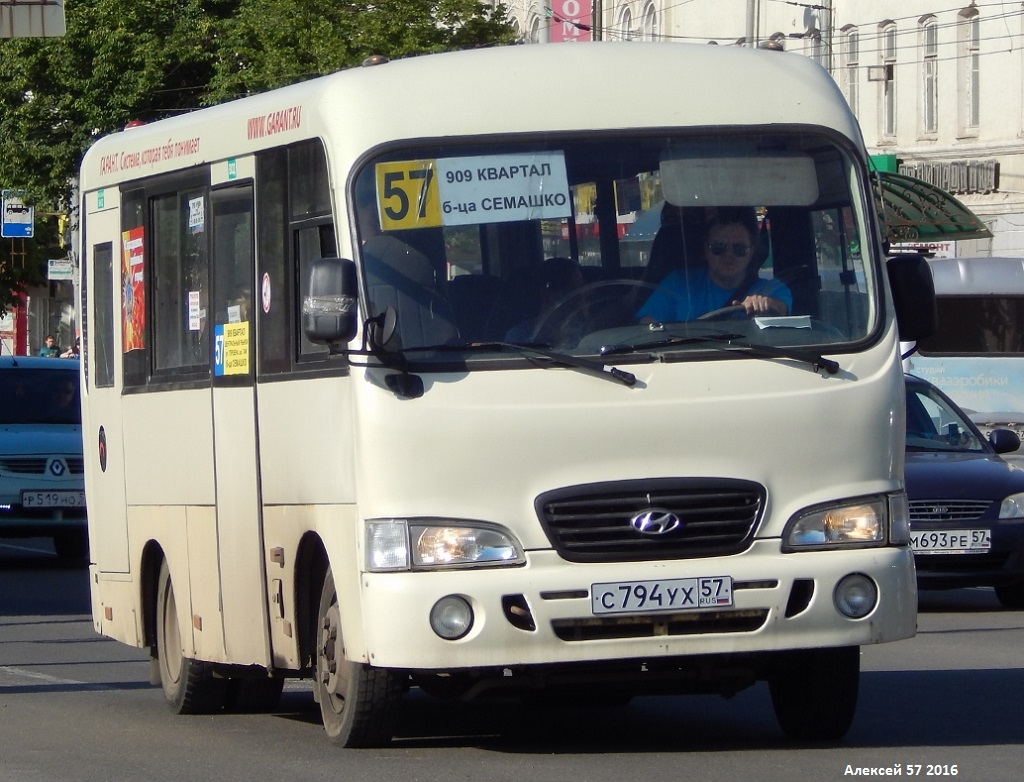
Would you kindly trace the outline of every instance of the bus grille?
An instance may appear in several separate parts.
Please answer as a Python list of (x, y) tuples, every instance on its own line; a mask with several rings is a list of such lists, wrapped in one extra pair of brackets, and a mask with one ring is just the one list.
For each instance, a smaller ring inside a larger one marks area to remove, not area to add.
[(992, 504), (992, 500), (978, 500), (927, 499), (923, 500), (913, 500), (909, 502), (910, 522), (970, 521), (979, 519)]
[(711, 633), (748, 633), (757, 631), (764, 626), (769, 614), (767, 609), (753, 609), (748, 610), (649, 616), (639, 616), (553, 620), (552, 625), (553, 631), (560, 640), (572, 642), (617, 639), (706, 634)]
[[(553, 546), (564, 559), (576, 562), (627, 561), (695, 558), (739, 553), (749, 546), (763, 507), (765, 493), (763, 487), (752, 482), (724, 479), (658, 479), (587, 485), (560, 489), (540, 495), (536, 502), (537, 512)], [(679, 521), (678, 525), (659, 534), (646, 534), (638, 531), (638, 515), (651, 510), (661, 517)]]
[[(11, 474), (34, 475), (44, 475), (50, 458), (45, 456), (19, 457), (11, 457), (0, 458), (0, 472)], [(80, 475), (84, 473), (84, 459), (81, 455), (80, 456), (62, 457), (68, 468), (69, 473)]]

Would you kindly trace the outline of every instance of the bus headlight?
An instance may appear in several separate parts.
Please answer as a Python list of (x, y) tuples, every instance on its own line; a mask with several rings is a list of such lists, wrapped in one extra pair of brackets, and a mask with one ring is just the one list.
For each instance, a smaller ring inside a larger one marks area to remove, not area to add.
[(783, 551), (795, 551), (816, 548), (883, 546), (887, 541), (888, 514), (889, 508), (888, 498), (883, 496), (862, 498), (845, 504), (828, 505), (807, 509), (792, 518), (787, 525), (783, 538)]
[(526, 561), (522, 548), (510, 532), (497, 525), (461, 520), (437, 519), (387, 519), (367, 522), (367, 569), (371, 571), (388, 571), (461, 567), (521, 565)]

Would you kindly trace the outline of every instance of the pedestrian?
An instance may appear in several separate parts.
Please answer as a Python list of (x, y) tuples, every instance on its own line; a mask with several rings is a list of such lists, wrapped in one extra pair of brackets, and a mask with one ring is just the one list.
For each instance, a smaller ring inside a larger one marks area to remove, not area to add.
[(60, 349), (57, 345), (55, 339), (52, 334), (49, 334), (45, 337), (44, 344), (40, 349), (38, 355), (42, 357), (59, 357), (61, 353)]
[(76, 337), (73, 345), (67, 349), (67, 350), (60, 354), (60, 358), (74, 358), (76, 359), (80, 357), (80, 338)]

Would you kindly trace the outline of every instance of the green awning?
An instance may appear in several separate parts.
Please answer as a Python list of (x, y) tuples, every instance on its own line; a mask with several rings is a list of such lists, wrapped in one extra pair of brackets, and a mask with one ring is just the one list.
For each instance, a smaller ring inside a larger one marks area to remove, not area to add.
[(974, 213), (946, 191), (920, 179), (895, 173), (878, 171), (872, 174), (886, 234), (885, 238), (891, 243), (922, 241), (978, 239), (992, 238), (992, 233)]

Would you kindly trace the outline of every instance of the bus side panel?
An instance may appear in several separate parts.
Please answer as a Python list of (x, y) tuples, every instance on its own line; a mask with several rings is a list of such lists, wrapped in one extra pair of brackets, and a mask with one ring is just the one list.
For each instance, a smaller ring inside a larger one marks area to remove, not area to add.
[[(152, 541), (158, 545), (169, 569), (175, 600), (182, 650), (187, 657), (201, 659), (199, 650), (211, 646), (208, 640), (204, 640), (200, 631), (193, 632), (194, 618), (203, 609), (202, 588), (192, 588), (197, 582), (189, 576), (199, 569), (198, 564), (190, 561), (190, 551), (203, 541), (186, 541), (186, 533), (191, 534), (198, 526), (194, 523), (190, 524), (190, 509), (184, 506), (167, 505), (153, 506), (130, 505), (128, 509), (128, 538), (130, 542), (133, 568), (138, 574), (133, 579), (136, 598), (132, 608), (139, 613), (137, 646), (145, 645), (144, 630), (147, 612), (155, 612), (156, 604), (144, 605), (140, 566), (146, 546)], [(155, 625), (156, 615), (149, 617), (151, 627)], [(193, 604), (193, 594), (200, 601), (198, 605)], [(212, 509), (205, 509), (206, 514), (212, 517)], [(156, 573), (150, 573), (151, 578), (156, 582)], [(211, 617), (215, 625), (217, 617)]]
[[(171, 568), (171, 577), (180, 614), (179, 619), (186, 654), (195, 655), (198, 649), (211, 656), (224, 645), (217, 595), (220, 576), (217, 565), (212, 418), (209, 388), (130, 394), (123, 396), (124, 428), (125, 488), (128, 503), (129, 535), (133, 562), (138, 562), (148, 541), (155, 541), (163, 551)], [(193, 529), (202, 529), (204, 534), (194, 549), (200, 557), (197, 561), (190, 561), (185, 537)], [(211, 595), (209, 600), (192, 605), (191, 593)], [(212, 641), (202, 636), (213, 627), (217, 637)]]
[(139, 648), (145, 647), (140, 605), (141, 593), (134, 580), (126, 574), (97, 572), (90, 580), (92, 604), (94, 608), (94, 627), (97, 633)]
[(254, 597), (266, 594), (262, 545), (261, 518), (257, 485), (253, 387), (245, 386), (240, 388), (216, 388), (213, 393), (217, 448), (215, 456), (217, 495), (215, 550), (219, 550), (220, 568), (219, 590), (208, 585), (211, 595), (219, 591), (223, 611), (224, 635), (228, 657), (233, 663), (269, 665), (267, 634), (267, 612), (265, 602)]
[(191, 634), (182, 638), (193, 637), (196, 658), (214, 662), (232, 662), (227, 655), (221, 599), (217, 589), (208, 580), (209, 574), (218, 572), (218, 549), (217, 520), (215, 510), (209, 506), (185, 507), (185, 527), (187, 532), (188, 578), (191, 597), (191, 610), (188, 623), (192, 627)]
[(354, 441), (351, 380), (347, 375), (334, 378), (307, 379), (259, 384), (258, 415), (261, 487), (264, 506), (281, 505), (326, 504), (354, 502), (356, 496), (354, 470), (356, 445)]
[[(304, 379), (258, 384), (258, 439), (272, 655), (275, 667), (299, 668), (295, 585), (297, 548), (305, 533), (314, 532), (323, 539), (326, 530), (356, 525), (354, 467), (356, 454), (352, 422), (351, 377), (341, 376), (334, 378)], [(358, 586), (358, 565), (349, 545), (343, 554), (324, 541), (337, 579), (339, 571), (355, 572)], [(281, 553), (274, 562), (270, 554), (277, 548)], [(310, 587), (317, 591), (321, 585), (315, 584)]]
[(213, 447), (213, 427), (209, 389), (195, 389), (125, 395), (123, 402), (126, 493), (129, 506), (150, 505), (215, 506)]

